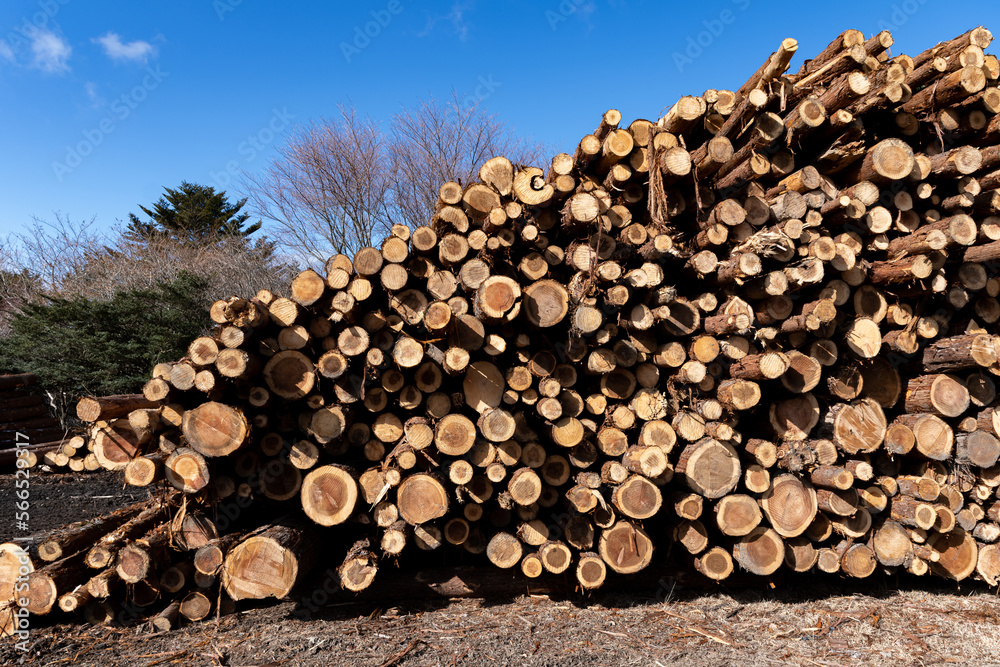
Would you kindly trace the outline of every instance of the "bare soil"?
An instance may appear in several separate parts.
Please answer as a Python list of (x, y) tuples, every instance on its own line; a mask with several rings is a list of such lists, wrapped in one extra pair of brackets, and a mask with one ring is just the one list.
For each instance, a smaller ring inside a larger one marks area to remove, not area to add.
[[(679, 576), (653, 576), (624, 592), (624, 582), (610, 582), (597, 596), (574, 593), (454, 599), (431, 598), (366, 601), (366, 597), (320, 605), (309, 594), (319, 583), (308, 586), (291, 601), (240, 603), (236, 612), (169, 632), (150, 634), (143, 621), (144, 612), (123, 607), (115, 624), (96, 627), (64, 615), (33, 617), (28, 652), (18, 651), (10, 640), (0, 641), (0, 664), (133, 666), (172, 665), (572, 665), (893, 665), (1000, 665), (1000, 605), (994, 592), (980, 585), (925, 578), (877, 576), (861, 581), (830, 577), (791, 578), (779, 581), (740, 579), (744, 585), (705, 587)], [(43, 530), (112, 509), (147, 492), (123, 488), (116, 474), (35, 475), (32, 480), (32, 529)], [(0, 477), (0, 542), (20, 535), (12, 532), (13, 481), (7, 474)], [(379, 578), (390, 584), (419, 574), (389, 568)]]

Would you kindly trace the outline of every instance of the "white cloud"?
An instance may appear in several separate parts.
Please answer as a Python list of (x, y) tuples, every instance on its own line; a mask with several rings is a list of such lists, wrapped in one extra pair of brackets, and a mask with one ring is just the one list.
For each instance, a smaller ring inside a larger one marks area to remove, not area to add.
[(0, 58), (8, 60), (12, 62), (14, 61), (14, 55), (13, 51), (9, 45), (4, 41), (0, 39)]
[(47, 72), (66, 72), (70, 69), (67, 63), (72, 51), (67, 41), (49, 31), (43, 30), (36, 30), (31, 37), (31, 49), (33, 56), (33, 66)]
[(93, 82), (85, 82), (85, 91), (87, 96), (90, 101), (93, 108), (98, 108), (104, 103), (104, 99), (100, 96), (97, 85)]
[(469, 26), (464, 17), (465, 12), (472, 8), (472, 2), (454, 2), (448, 14), (442, 15), (429, 15), (424, 29), (416, 35), (419, 37), (429, 36), (439, 21), (445, 20), (450, 22), (460, 41), (466, 41), (468, 34)]
[(108, 33), (91, 41), (101, 44), (106, 55), (114, 60), (128, 60), (138, 62), (146, 62), (148, 58), (156, 55), (156, 48), (148, 42), (140, 40), (125, 43), (117, 33), (109, 32)]

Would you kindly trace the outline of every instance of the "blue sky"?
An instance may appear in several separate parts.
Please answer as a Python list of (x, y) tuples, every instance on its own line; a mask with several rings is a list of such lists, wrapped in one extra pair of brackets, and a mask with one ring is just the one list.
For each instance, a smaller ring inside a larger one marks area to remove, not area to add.
[(473, 96), (525, 134), (557, 151), (572, 151), (580, 136), (593, 130), (603, 110), (618, 108), (627, 121), (640, 117), (654, 120), (682, 94), (699, 94), (708, 88), (738, 88), (785, 36), (800, 40), (793, 70), (849, 27), (871, 34), (890, 28), (896, 40), (892, 53), (916, 53), (979, 24), (1000, 32), (1000, 12), (994, 3), (923, 0), (774, 4), (759, 0), (712, 0), (682, 3), (629, 0), (571, 0), (532, 2), (377, 0), (373, 2), (264, 2), (260, 0), (176, 0), (169, 2), (111, 2), (100, 0), (3, 0), (0, 13), (0, 236), (24, 228), (34, 215), (52, 221), (55, 211), (76, 220), (93, 218), (108, 227), (185, 180), (237, 190), (240, 170), (257, 171), (293, 125), (334, 113), (338, 103), (353, 101), (361, 112), (381, 119), (425, 96)]

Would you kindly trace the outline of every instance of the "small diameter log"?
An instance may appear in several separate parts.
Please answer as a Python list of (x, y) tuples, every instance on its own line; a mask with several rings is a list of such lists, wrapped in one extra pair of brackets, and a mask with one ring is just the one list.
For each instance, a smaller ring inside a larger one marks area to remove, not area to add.
[(109, 421), (120, 417), (124, 417), (134, 410), (159, 408), (159, 404), (149, 400), (141, 394), (127, 394), (102, 397), (82, 397), (77, 404), (76, 413), (81, 420), (86, 422)]
[(726, 409), (734, 412), (748, 410), (757, 405), (761, 398), (761, 388), (757, 383), (749, 380), (725, 380), (718, 385), (716, 392), (717, 399)]
[(937, 519), (937, 515), (933, 505), (908, 496), (898, 495), (890, 499), (890, 518), (903, 525), (928, 530), (933, 526)]
[(770, 351), (761, 354), (747, 355), (730, 366), (729, 373), (732, 378), (757, 381), (779, 378), (789, 369), (789, 360), (785, 354), (775, 351)]
[(199, 591), (192, 591), (185, 596), (179, 603), (178, 612), (189, 621), (199, 621), (208, 617), (212, 609), (212, 603), (208, 596)]
[(142, 536), (158, 523), (164, 520), (168, 515), (170, 508), (166, 501), (158, 501), (153, 505), (147, 507), (114, 530), (103, 535), (90, 547), (84, 560), (87, 567), (94, 569), (104, 569), (111, 565), (120, 548), (130, 541)]
[(137, 457), (127, 464), (124, 470), (124, 481), (131, 486), (149, 486), (162, 476), (166, 454), (160, 452)]
[(579, 555), (576, 573), (577, 580), (584, 589), (589, 590), (593, 590), (599, 588), (604, 582), (606, 578), (606, 567), (605, 562), (600, 555), (592, 552), (584, 552)]
[(141, 512), (148, 503), (144, 501), (140, 501), (117, 511), (88, 520), (74, 523), (58, 529), (46, 536), (44, 540), (38, 544), (38, 555), (43, 561), (52, 562), (93, 545), (96, 540), (114, 530)]
[(164, 523), (149, 532), (141, 538), (124, 546), (117, 554), (116, 563), (116, 571), (121, 580), (128, 584), (135, 584), (145, 579), (150, 575), (154, 563), (161, 560), (167, 549), (171, 536), (170, 523)]
[(377, 574), (377, 557), (370, 547), (370, 542), (366, 539), (354, 543), (349, 550), (343, 562), (337, 570), (340, 580), (341, 586), (347, 590), (354, 592), (358, 592), (369, 587)]
[(716, 581), (720, 581), (725, 579), (732, 574), (734, 568), (732, 558), (728, 552), (720, 547), (713, 547), (697, 558), (694, 562), (697, 571), (708, 578)]
[(185, 493), (195, 493), (206, 487), (211, 479), (208, 467), (204, 457), (199, 453), (186, 447), (178, 447), (166, 459), (164, 463), (164, 475), (167, 481), (176, 489)]
[(232, 600), (251, 599), (261, 599), (269, 597), (282, 598), (286, 597), (296, 582), (306, 575), (319, 554), (312, 527), (286, 520), (264, 528), (235, 546), (227, 555), (222, 570), (222, 587)]

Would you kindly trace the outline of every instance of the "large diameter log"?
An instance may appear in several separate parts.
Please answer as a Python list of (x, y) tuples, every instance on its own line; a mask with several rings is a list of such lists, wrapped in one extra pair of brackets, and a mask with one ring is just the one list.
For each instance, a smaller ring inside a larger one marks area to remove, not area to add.
[(182, 432), (191, 448), (206, 457), (219, 457), (231, 454), (241, 447), (247, 439), (249, 428), (247, 420), (240, 409), (222, 403), (214, 402), (207, 402), (183, 413)]
[(653, 517), (659, 510), (662, 503), (662, 498), (659, 488), (645, 477), (640, 475), (634, 475), (617, 487), (612, 495), (612, 502), (621, 513), (631, 518), (641, 520)]
[(769, 422), (774, 431), (782, 440), (797, 441), (806, 439), (812, 430), (819, 422), (821, 413), (818, 401), (810, 392), (788, 400), (771, 403), (769, 410)]
[(886, 519), (874, 534), (872, 544), (876, 557), (881, 564), (888, 567), (894, 567), (906, 564), (913, 556), (913, 545), (906, 530), (897, 522)]
[(494, 364), (487, 361), (477, 361), (468, 366), (463, 384), (463, 388), (466, 404), (477, 412), (482, 413), (491, 408), (500, 407), (506, 386), (506, 381), (503, 374)]
[(962, 433), (957, 435), (955, 439), (955, 459), (956, 463), (976, 466), (982, 468), (991, 468), (1000, 457), (1000, 440), (989, 432), (977, 430), (970, 433)]
[(914, 154), (912, 148), (901, 139), (892, 138), (883, 140), (870, 149), (866, 154), (859, 169), (857, 180), (865, 180), (877, 183), (884, 183), (905, 178), (912, 172), (914, 164)]
[(34, 571), (34, 566), (28, 552), (14, 542), (0, 544), (0, 602), (14, 600), (18, 579)]
[(83, 397), (78, 401), (76, 411), (79, 418), (86, 422), (95, 422), (101, 420), (107, 421), (126, 416), (131, 412), (138, 409), (157, 408), (159, 404), (146, 399), (142, 394), (127, 394), (102, 397)]
[(125, 420), (118, 420), (108, 425), (100, 428), (93, 439), (93, 452), (101, 467), (108, 470), (123, 470), (128, 464), (141, 450), (141, 444), (137, 435)]
[[(55, 606), (61, 593), (69, 588), (82, 578), (84, 552), (79, 552), (50, 563), (18, 579), (19, 586), (16, 593), (18, 603), (24, 599), (28, 603), (22, 606), (32, 614), (39, 615), (48, 614)], [(26, 582), (27, 590), (22, 589)]]
[(283, 522), (268, 526), (235, 546), (226, 557), (222, 572), (222, 586), (231, 599), (238, 601), (242, 599), (285, 598), (297, 582), (306, 575), (318, 556), (319, 550), (311, 527), (286, 520)]
[(176, 489), (185, 493), (196, 493), (207, 486), (211, 478), (205, 458), (199, 453), (187, 447), (177, 447), (166, 459), (164, 463), (164, 475), (167, 481)]
[(851, 404), (838, 404), (832, 407), (825, 419), (825, 423), (830, 426), (834, 442), (844, 451), (850, 454), (874, 452), (884, 441), (887, 425), (884, 413), (880, 405), (874, 399), (866, 398)]
[(720, 499), (715, 507), (716, 523), (723, 534), (730, 536), (743, 536), (748, 534), (758, 526), (763, 518), (756, 500), (752, 497), (744, 494), (730, 494)]
[(742, 472), (738, 455), (732, 445), (710, 438), (705, 438), (684, 448), (675, 467), (675, 473), (683, 477), (691, 490), (709, 499), (720, 498), (733, 490), (740, 479)]
[(950, 425), (934, 414), (904, 414), (897, 417), (896, 421), (910, 429), (916, 450), (925, 457), (932, 460), (941, 461), (947, 460), (952, 454), (954, 443), (954, 433)]
[(964, 383), (950, 375), (939, 374), (915, 377), (908, 382), (906, 391), (905, 406), (908, 413), (933, 413), (948, 417), (957, 417), (963, 414), (968, 408), (971, 401), (968, 389)]
[(300, 494), (303, 512), (318, 525), (327, 526), (342, 524), (354, 511), (358, 496), (358, 485), (353, 475), (348, 469), (335, 465), (328, 465), (314, 469), (302, 480)]
[(440, 453), (450, 456), (461, 456), (468, 452), (475, 444), (476, 434), (475, 424), (468, 418), (459, 414), (448, 414), (439, 420), (436, 426), (434, 436), (434, 443)]
[(932, 570), (939, 575), (959, 581), (965, 579), (975, 571), (978, 560), (978, 546), (972, 536), (960, 528), (956, 528), (947, 534), (935, 533), (928, 539), (927, 545), (939, 554), (939, 560), (931, 565)]

